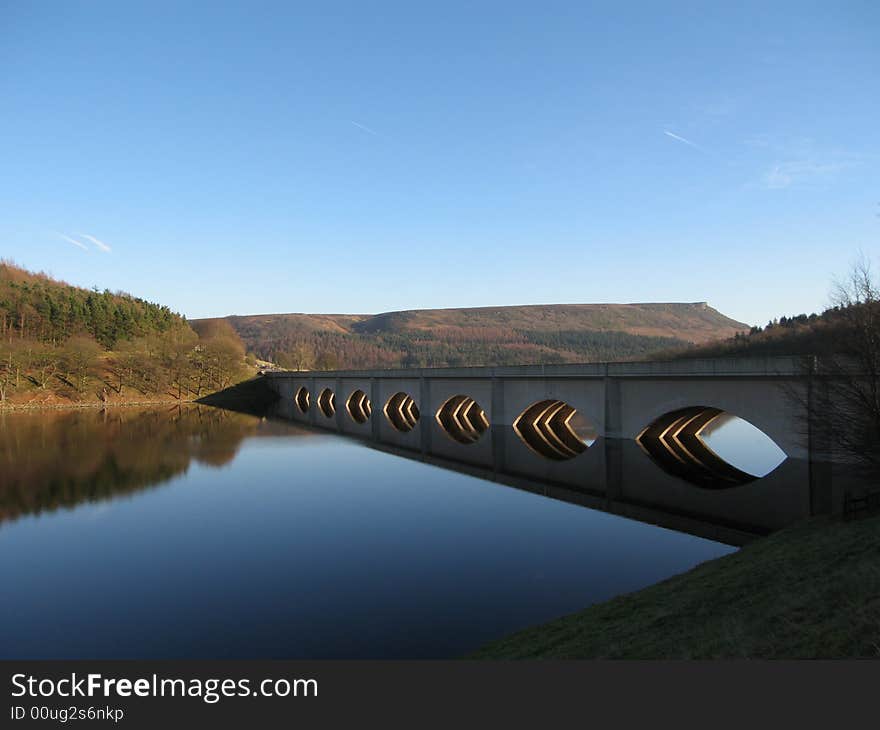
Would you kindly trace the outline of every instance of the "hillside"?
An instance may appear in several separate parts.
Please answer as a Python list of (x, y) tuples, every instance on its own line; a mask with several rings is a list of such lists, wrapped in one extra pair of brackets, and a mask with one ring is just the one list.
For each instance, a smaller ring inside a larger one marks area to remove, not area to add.
[(299, 313), (226, 317), (255, 356), (293, 368), (332, 368), (501, 365), (635, 359), (646, 357), (657, 351), (678, 349), (728, 337), (748, 329), (748, 325), (732, 320), (704, 303), (649, 303), (641, 304), (569, 304), (396, 311), (371, 315)]
[(194, 330), (185, 318), (166, 307), (120, 292), (91, 290), (69, 285), (41, 273), (34, 273), (0, 260), (0, 407), (65, 405), (95, 403), (191, 399), (225, 388), (254, 371), (245, 365), (245, 350), (239, 338), (227, 322), (207, 323)]
[(707, 342), (686, 348), (677, 348), (659, 353), (660, 357), (679, 358), (695, 358), (794, 355), (821, 355), (844, 351), (850, 338), (848, 332), (853, 312), (834, 306), (819, 314), (784, 316), (773, 320), (763, 327), (753, 327), (747, 332), (737, 333), (731, 337)]
[(87, 335), (109, 349), (120, 341), (165, 332), (171, 329), (187, 327), (185, 319), (168, 308), (125, 294), (79, 288), (54, 279), (45, 274), (30, 272), (5, 261), (0, 261), (0, 338), (14, 338), (29, 339), (56, 344), (74, 335)]

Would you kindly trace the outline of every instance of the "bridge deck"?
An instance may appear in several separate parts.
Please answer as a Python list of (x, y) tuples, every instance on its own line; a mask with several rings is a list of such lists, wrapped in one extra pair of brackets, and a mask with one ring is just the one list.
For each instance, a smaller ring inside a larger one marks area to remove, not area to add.
[(264, 377), (283, 378), (306, 373), (324, 378), (417, 378), (421, 377), (440, 378), (491, 378), (495, 377), (532, 378), (679, 377), (751, 377), (770, 378), (779, 377), (790, 378), (806, 374), (803, 358), (791, 356), (783, 357), (688, 359), (664, 361), (624, 362), (484, 367), (379, 369), (332, 371), (281, 371), (267, 372)]

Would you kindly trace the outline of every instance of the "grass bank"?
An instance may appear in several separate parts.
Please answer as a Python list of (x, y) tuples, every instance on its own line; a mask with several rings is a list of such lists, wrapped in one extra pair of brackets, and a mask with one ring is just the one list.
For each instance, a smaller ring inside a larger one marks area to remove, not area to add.
[(479, 649), (472, 657), (491, 659), (528, 658), (880, 658), (880, 515), (849, 522), (827, 518), (814, 519), (757, 541), (732, 554), (699, 565), (692, 570), (632, 594), (621, 596), (543, 625), (522, 631)]

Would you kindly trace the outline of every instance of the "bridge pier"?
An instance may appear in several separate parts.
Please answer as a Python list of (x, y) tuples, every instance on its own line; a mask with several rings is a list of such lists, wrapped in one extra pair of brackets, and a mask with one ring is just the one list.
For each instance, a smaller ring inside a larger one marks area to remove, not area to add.
[(335, 383), (334, 394), (335, 392), (335, 414), (336, 426), (339, 431), (344, 431), (344, 415), (347, 411), (346, 404), (346, 399), (343, 395), (343, 380), (337, 376)]
[(418, 426), (420, 433), (420, 447), (422, 455), (426, 455), (431, 452), (432, 423), (434, 419), (433, 412), (430, 408), (431, 400), (431, 380), (422, 375), (419, 380), (419, 399), (418, 401), (421, 414)]
[(604, 424), (603, 435), (609, 438), (623, 438), (622, 429), (621, 388), (620, 380), (613, 377), (609, 377), (607, 365), (606, 372), (603, 379), (604, 401)]
[[(490, 409), (491, 417), (502, 424), (508, 421), (504, 406), (504, 380), (493, 373), (491, 377), (491, 398)], [(503, 429), (496, 429), (492, 433), (493, 469), (496, 473), (505, 471), (505, 453), (507, 432)]]
[(370, 420), (371, 428), (371, 436), (374, 441), (379, 441), (381, 437), (381, 424), (380, 417), (382, 408), (380, 386), (378, 377), (370, 377), (370, 397), (373, 413)]

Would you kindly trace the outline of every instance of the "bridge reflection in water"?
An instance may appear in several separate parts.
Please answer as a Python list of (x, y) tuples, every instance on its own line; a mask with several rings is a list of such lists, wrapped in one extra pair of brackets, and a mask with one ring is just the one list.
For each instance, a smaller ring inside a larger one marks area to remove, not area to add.
[[(380, 437), (344, 433), (382, 451), (571, 503), (737, 546), (814, 514), (810, 488), (808, 460), (787, 458), (767, 475), (757, 478), (722, 461), (722, 485), (705, 473), (685, 474), (680, 461), (669, 467), (670, 454), (652, 455), (650, 433), (640, 440), (597, 437), (555, 403), (536, 404), (543, 417), (509, 426), (488, 425), (474, 400), (446, 401), (434, 420), (423, 416), (422, 426), (432, 429), (431, 438), (415, 442), (397, 428), (380, 430)], [(272, 408), (271, 416), (301, 422), (295, 401), (279, 400)], [(706, 452), (718, 458), (701, 440), (702, 450), (684, 438), (699, 459), (706, 459)], [(710, 413), (697, 416), (701, 424), (711, 422)], [(696, 440), (696, 421), (687, 436)], [(404, 419), (407, 426), (414, 422), (411, 413)], [(318, 429), (336, 431), (334, 426)], [(553, 455), (555, 449), (566, 458)]]

